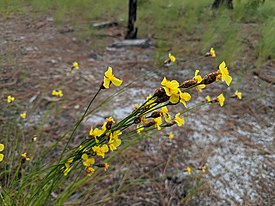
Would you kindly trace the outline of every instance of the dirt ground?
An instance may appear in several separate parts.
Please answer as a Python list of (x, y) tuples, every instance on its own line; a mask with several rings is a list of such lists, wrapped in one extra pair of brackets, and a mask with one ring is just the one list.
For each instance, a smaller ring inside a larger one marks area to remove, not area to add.
[[(115, 205), (255, 205), (275, 205), (274, 136), (275, 69), (275, 60), (267, 60), (260, 69), (256, 69), (254, 56), (248, 52), (245, 56), (236, 62), (230, 71), (236, 82), (231, 89), (226, 89), (225, 85), (210, 85), (206, 94), (219, 94), (223, 89), (232, 94), (235, 87), (243, 92), (243, 101), (228, 100), (223, 108), (216, 106), (205, 107), (186, 116), (186, 124), (180, 129), (173, 128), (176, 137), (170, 141), (167, 137), (168, 132), (163, 131), (159, 135), (148, 138), (127, 149), (120, 157), (120, 161), (110, 169), (110, 180), (94, 187), (106, 186), (111, 182), (118, 186), (105, 191), (104, 198), (95, 196), (84, 196), (81, 191), (70, 198), (67, 205), (92, 205), (98, 200), (98, 204)], [(9, 94), (15, 96), (20, 107), (28, 112), (27, 126), (33, 135), (49, 104), (56, 103), (61, 105), (59, 116), (51, 118), (43, 127), (40, 138), (52, 143), (60, 135), (71, 127), (99, 86), (107, 66), (111, 65), (116, 75), (123, 79), (125, 84), (133, 82), (125, 92), (121, 94), (86, 121), (84, 127), (88, 133), (90, 127), (102, 122), (106, 116), (112, 116), (118, 120), (130, 113), (134, 103), (140, 103), (159, 86), (164, 74), (167, 78), (182, 81), (192, 77), (195, 69), (200, 68), (203, 75), (213, 70), (214, 63), (205, 57), (198, 61), (177, 63), (174, 69), (156, 69), (153, 58), (156, 47), (115, 49), (106, 46), (123, 38), (124, 29), (120, 27), (105, 29), (101, 32), (106, 35), (78, 41), (74, 30), (68, 25), (56, 26), (51, 16), (42, 16), (36, 19), (16, 17), (8, 18), (0, 17), (0, 94), (2, 101)], [(182, 170), (188, 166), (195, 168), (207, 165), (207, 173), (190, 175)], [(62, 89), (65, 97), (58, 102), (51, 95), (52, 89)], [(73, 61), (79, 61), (80, 70), (70, 74), (70, 66)], [(124, 183), (128, 186), (113, 198), (111, 192), (124, 188)], [(198, 101), (203, 100), (194, 90), (192, 97)], [(100, 103), (109, 93), (101, 96), (96, 103)], [(72, 144), (77, 143), (82, 136), (78, 135)], [(136, 179), (141, 180), (133, 184), (126, 184)], [(6, 120), (3, 111), (1, 120)], [(190, 190), (196, 187), (196, 191)]]

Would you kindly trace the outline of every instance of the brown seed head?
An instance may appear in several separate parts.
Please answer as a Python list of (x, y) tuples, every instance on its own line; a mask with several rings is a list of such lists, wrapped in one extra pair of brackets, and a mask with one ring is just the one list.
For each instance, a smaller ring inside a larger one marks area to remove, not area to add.
[(208, 74), (204, 76), (202, 81), (201, 84), (210, 84), (216, 81), (216, 77), (220, 74), (219, 70)]
[(152, 119), (150, 120), (146, 123), (145, 122), (144, 127), (149, 127), (154, 125), (155, 123), (156, 122)]
[(188, 80), (187, 80), (182, 83), (179, 87), (182, 88), (187, 88), (192, 87), (192, 86), (197, 84), (196, 80), (192, 79)]
[(151, 118), (157, 118), (161, 116), (161, 112), (157, 111), (156, 111), (151, 114)]

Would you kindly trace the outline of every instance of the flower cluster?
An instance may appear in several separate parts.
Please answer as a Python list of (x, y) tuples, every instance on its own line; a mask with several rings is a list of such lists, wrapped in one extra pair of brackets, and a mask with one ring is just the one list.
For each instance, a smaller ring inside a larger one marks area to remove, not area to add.
[[(193, 108), (186, 104), (192, 99), (189, 90), (195, 88), (200, 92), (208, 86), (206, 85), (219, 81), (224, 81), (228, 86), (232, 83), (232, 78), (229, 73), (225, 62), (222, 62), (217, 70), (202, 77), (199, 73), (200, 71), (196, 70), (192, 79), (187, 80), (180, 84), (177, 80), (168, 80), (165, 76), (161, 83), (161, 87), (157, 89), (153, 95), (149, 95), (146, 99), (145, 102), (139, 105), (134, 105), (134, 110), (126, 117), (118, 123), (115, 122), (112, 117), (106, 118), (106, 120), (101, 127), (93, 128), (90, 129), (89, 134), (83, 145), (81, 144), (64, 163), (63, 169), (64, 175), (67, 175), (71, 170), (73, 164), (77, 161), (82, 161), (82, 165), (85, 167), (85, 171), (88, 176), (92, 176), (96, 168), (104, 168), (105, 172), (109, 168), (109, 164), (102, 161), (108, 153), (117, 150), (122, 143), (122, 136), (127, 134), (126, 129), (130, 129), (135, 125), (134, 130), (139, 134), (151, 129), (161, 130), (163, 128), (169, 127), (176, 125), (180, 127), (185, 124), (184, 114)], [(104, 75), (103, 81), (97, 94), (102, 90), (110, 88), (110, 85), (119, 86), (124, 82), (113, 74), (113, 69), (109, 66)], [(221, 94), (212, 100), (210, 96), (205, 97), (205, 101), (201, 102), (193, 107), (200, 106), (204, 104), (209, 104), (217, 102), (220, 106), (224, 106), (225, 98), (224, 94)], [(178, 112), (174, 115), (170, 114), (168, 110), (168, 106), (174, 106), (179, 103), (183, 103), (183, 112)], [(163, 63), (170, 64), (176, 62), (176, 57), (169, 53), (169, 58)], [(212, 57), (216, 57), (215, 49), (211, 48), (209, 54)], [(241, 99), (241, 93), (236, 91), (233, 97)], [(168, 136), (171, 141), (174, 137), (174, 135), (171, 131)], [(199, 169), (203, 172), (206, 172), (206, 167), (204, 165)], [(191, 174), (191, 168), (187, 166), (186, 172)], [(78, 64), (74, 64), (72, 68), (78, 68)]]

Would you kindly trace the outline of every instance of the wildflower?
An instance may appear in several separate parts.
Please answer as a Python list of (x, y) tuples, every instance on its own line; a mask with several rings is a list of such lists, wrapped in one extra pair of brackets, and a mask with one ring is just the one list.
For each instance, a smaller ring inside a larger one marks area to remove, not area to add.
[(175, 80), (170, 81), (165, 78), (167, 77), (164, 77), (161, 83), (161, 86), (162, 84), (164, 90), (165, 90), (166, 95), (170, 97), (169, 100), (172, 104), (174, 104), (178, 103), (180, 96), (180, 94), (179, 83)]
[(90, 167), (87, 167), (85, 171), (86, 171), (87, 176), (93, 176), (91, 175), (95, 172), (94, 168)]
[(73, 62), (71, 69), (71, 70), (76, 69), (78, 70), (79, 68), (78, 62), (74, 61), (76, 62)]
[(105, 144), (101, 146), (93, 146), (92, 149), (96, 154), (97, 156), (101, 156), (103, 159), (105, 156), (105, 152), (106, 154), (109, 150), (108, 146)]
[(148, 121), (145, 116), (141, 116), (141, 122), (143, 123), (147, 123)]
[(178, 124), (176, 125), (180, 126), (184, 125), (184, 121), (185, 123), (184, 118), (183, 116), (181, 117), (180, 118), (180, 113), (177, 113), (175, 116), (175, 120), (174, 121)]
[(107, 119), (106, 117), (107, 122), (106, 125), (106, 129), (109, 130), (111, 129), (113, 123), (115, 123), (115, 122), (112, 117), (108, 117)]
[(105, 73), (103, 85), (103, 87), (107, 89), (108, 88), (109, 88), (111, 83), (112, 83), (116, 86), (120, 86), (121, 85), (123, 81), (115, 77), (112, 72), (112, 67), (109, 66), (107, 71)]
[(175, 80), (170, 81), (165, 78), (167, 77), (164, 77), (161, 83), (161, 84), (163, 87), (165, 91), (167, 96), (170, 96), (175, 93), (179, 93), (178, 92), (179, 83)]
[(211, 103), (212, 102), (210, 96), (208, 96), (210, 95), (206, 96), (205, 100), (207, 103)]
[(142, 130), (143, 132), (144, 128), (143, 126), (138, 126), (138, 124), (136, 130), (139, 135), (141, 132)]
[(191, 96), (189, 93), (185, 92), (184, 93), (180, 93), (180, 101), (186, 108), (186, 104), (189, 100), (190, 102)]
[(162, 124), (162, 120), (161, 117), (157, 117), (159, 118), (155, 118), (153, 119), (154, 123), (154, 127), (158, 129), (159, 130), (161, 130), (161, 126), (160, 125)]
[(171, 121), (171, 117), (169, 113), (168, 112), (168, 108), (165, 106), (162, 107), (160, 112), (162, 117), (164, 117), (165, 122), (170, 122)]
[(81, 158), (84, 160), (83, 165), (86, 167), (88, 167), (94, 164), (95, 163), (95, 159), (93, 158), (89, 158), (87, 154), (85, 153), (84, 153)]
[(188, 166), (186, 170), (188, 174), (191, 174), (191, 168), (189, 167)]
[(173, 133), (171, 131), (169, 134), (169, 138), (171, 141), (174, 137)]
[(237, 90), (235, 93), (235, 97), (239, 98), (237, 99), (242, 99), (242, 93)]
[(229, 86), (232, 80), (232, 78), (229, 74), (228, 70), (224, 61), (219, 65), (219, 70), (220, 74), (217, 78), (218, 81), (221, 77), (221, 79), (224, 83), (225, 81), (228, 86)]
[(7, 98), (7, 102), (10, 103), (11, 103), (16, 99), (12, 96), (10, 94)]
[(26, 118), (26, 112), (22, 113), (21, 112), (20, 117), (24, 119)]
[(119, 130), (115, 130), (117, 131), (114, 131), (111, 135), (112, 138), (116, 139), (120, 138), (118, 137), (123, 133)]
[(202, 172), (205, 173), (206, 171), (206, 166), (205, 165), (201, 167)]
[(104, 170), (107, 171), (109, 167), (109, 164), (108, 163), (104, 163)]
[[(4, 158), (4, 154), (0, 153), (0, 162), (2, 162)], [(1, 153), (4, 149), (4, 144), (0, 144), (0, 151)]]
[(176, 61), (176, 57), (170, 53), (169, 52), (168, 59), (165, 60), (164, 63), (166, 66), (169, 66), (170, 64), (175, 62)]
[(216, 57), (216, 54), (214, 49), (212, 48), (211, 47), (210, 52), (211, 57)]
[(62, 90), (53, 90), (52, 93), (53, 96), (62, 97), (63, 95), (63, 94)]
[(217, 98), (217, 100), (221, 107), (224, 105), (225, 98), (223, 94), (220, 94)]
[(89, 135), (93, 137), (97, 137), (101, 136), (104, 132), (103, 130), (97, 128), (93, 129), (91, 127), (90, 133), (89, 131)]
[(199, 70), (197, 70), (195, 71), (194, 80), (197, 82), (195, 83), (200, 85), (195, 86), (197, 87), (195, 88), (200, 92), (202, 92), (202, 89), (206, 87), (205, 84), (200, 84), (202, 82), (202, 77), (198, 74), (199, 72)]
[(70, 159), (65, 163), (65, 168), (63, 172), (65, 177), (66, 176), (67, 176), (71, 169), (71, 167), (70, 166), (73, 161), (74, 160)]
[(111, 136), (108, 143), (109, 149), (112, 151), (116, 150), (118, 146), (119, 147), (121, 144), (121, 139), (117, 138), (114, 138), (111, 134)]
[(22, 154), (21, 153), (22, 160), (25, 161), (30, 161), (30, 159), (31, 158), (27, 157), (27, 153), (26, 152)]

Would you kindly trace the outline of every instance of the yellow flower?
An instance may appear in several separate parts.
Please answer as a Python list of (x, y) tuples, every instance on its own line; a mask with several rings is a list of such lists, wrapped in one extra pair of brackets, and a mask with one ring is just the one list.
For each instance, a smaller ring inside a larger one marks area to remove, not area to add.
[(174, 137), (173, 133), (171, 131), (169, 134), (169, 138), (171, 141)]
[(178, 124), (176, 125), (180, 126), (184, 125), (185, 121), (184, 122), (184, 117), (182, 117), (184, 116), (180, 117), (180, 113), (177, 113), (175, 116), (175, 120), (174, 121)]
[(23, 157), (21, 158), (27, 161), (31, 160), (29, 159), (31, 158), (27, 157), (27, 153), (26, 152), (20, 155)]
[(81, 158), (84, 160), (83, 165), (86, 167), (88, 167), (94, 164), (95, 163), (95, 159), (93, 158), (89, 158), (87, 154), (85, 153), (84, 153)]
[(168, 111), (168, 108), (165, 106), (164, 105), (161, 109), (160, 113), (162, 117), (164, 117), (165, 122), (170, 122), (171, 121), (171, 117)]
[[(196, 82), (198, 84), (202, 82), (202, 77), (198, 74), (199, 72), (199, 70), (196, 70), (195, 72), (194, 79)], [(199, 84), (201, 85), (197, 85), (196, 88), (199, 92), (202, 92), (202, 89), (206, 87), (205, 84)]]
[(221, 75), (221, 79), (224, 83), (225, 81), (228, 86), (229, 86), (232, 80), (232, 78), (229, 74), (228, 70), (224, 61), (219, 65), (219, 71)]
[(211, 99), (209, 95), (207, 96), (206, 96), (205, 100), (207, 103), (211, 103)]
[(204, 174), (206, 171), (206, 166), (202, 166), (201, 169)]
[(65, 166), (65, 168), (63, 172), (65, 177), (66, 176), (67, 176), (71, 169), (71, 167), (70, 166), (73, 161), (74, 160), (70, 159), (64, 164)]
[(12, 96), (10, 94), (7, 98), (7, 102), (10, 103), (11, 103), (16, 99)]
[(162, 123), (162, 118), (160, 117), (156, 118), (153, 118), (154, 122), (154, 127), (158, 129), (159, 130), (161, 130), (161, 126), (160, 126)]
[(224, 105), (225, 98), (223, 94), (220, 94), (217, 98), (217, 100), (221, 107)]
[(142, 124), (143, 123), (147, 123), (149, 121), (145, 118), (147, 117), (142, 116), (141, 119)]
[(79, 67), (78, 62), (74, 61), (76, 62), (73, 62), (71, 69), (77, 69), (78, 71)]
[(104, 170), (107, 171), (109, 167), (109, 164), (108, 163), (104, 163)]
[(107, 71), (105, 73), (103, 85), (105, 89), (109, 88), (111, 83), (112, 83), (116, 86), (120, 86), (121, 85), (123, 81), (115, 77), (112, 72), (112, 67), (109, 66)]
[(111, 151), (113, 151), (117, 149), (117, 146), (118, 148), (121, 144), (121, 139), (117, 138), (115, 138), (111, 135), (111, 136), (109, 140), (108, 145)]
[(165, 91), (167, 96), (171, 96), (173, 94), (177, 94), (179, 90), (178, 87), (179, 87), (179, 83), (175, 80), (170, 81), (165, 78), (167, 77), (164, 77), (161, 83), (161, 84), (163, 87)]
[(89, 131), (89, 135), (93, 137), (97, 137), (101, 136), (104, 132), (103, 130), (97, 128), (93, 129), (91, 127), (90, 133)]
[(26, 112), (22, 113), (21, 112), (20, 117), (24, 119), (26, 118)]
[(106, 154), (109, 150), (108, 146), (105, 144), (101, 146), (96, 146), (92, 147), (92, 150), (97, 154), (95, 155), (100, 156), (104, 158), (105, 156), (105, 152)]
[(176, 57), (170, 53), (169, 53), (168, 57), (169, 58), (164, 61), (164, 65), (169, 66), (176, 61)]
[(191, 168), (189, 167), (188, 166), (186, 170), (188, 174), (191, 174)]
[(186, 104), (189, 100), (190, 102), (191, 96), (189, 93), (185, 92), (184, 93), (180, 93), (180, 101), (186, 108)]
[(94, 168), (90, 167), (87, 167), (85, 171), (86, 171), (87, 176), (93, 176), (91, 175), (95, 172)]
[(52, 90), (52, 94), (53, 96), (62, 97), (63, 95), (63, 94), (62, 90)]
[(173, 63), (176, 61), (176, 57), (170, 53), (169, 54), (169, 60)]
[(211, 57), (216, 57), (216, 54), (214, 49), (212, 48), (211, 47), (210, 52)]
[(142, 133), (140, 132), (144, 130), (144, 127), (140, 126), (137, 125), (137, 126), (136, 130), (138, 134)]
[(235, 93), (235, 95), (238, 99), (242, 99), (242, 93), (237, 90)]
[[(0, 144), (0, 151), (1, 153), (4, 149), (4, 144)], [(4, 154), (0, 154), (0, 162), (2, 162), (4, 158)]]

